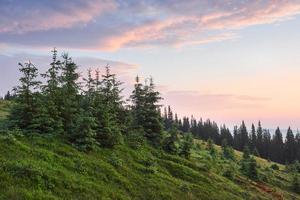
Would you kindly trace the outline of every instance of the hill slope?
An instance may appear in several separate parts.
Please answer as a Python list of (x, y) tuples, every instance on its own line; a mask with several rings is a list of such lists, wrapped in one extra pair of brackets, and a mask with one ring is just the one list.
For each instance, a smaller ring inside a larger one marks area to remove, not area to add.
[[(49, 137), (33, 136), (29, 139), (21, 136), (3, 135), (0, 138), (0, 199), (284, 199), (295, 199), (300, 197), (289, 191), (290, 180), (288, 175), (281, 171), (270, 171), (260, 170), (263, 175), (270, 173), (269, 184), (252, 182), (244, 177), (238, 172), (236, 178), (232, 181), (222, 176), (223, 172), (228, 166), (234, 164), (219, 159), (213, 160), (206, 150), (195, 151), (191, 160), (186, 160), (177, 156), (168, 155), (147, 146), (139, 150), (133, 150), (125, 145), (121, 145), (114, 149), (100, 149), (88, 154), (83, 153), (64, 143), (59, 138)], [(259, 161), (266, 166), (271, 165), (265, 161)]]
[[(300, 199), (298, 195), (291, 191), (292, 176), (284, 171), (284, 166), (279, 165), (280, 170), (269, 169), (272, 163), (262, 159), (258, 159), (261, 181), (255, 182), (248, 179), (240, 172), (238, 162), (241, 156), (241, 152), (236, 152), (238, 160), (234, 161), (225, 160), (219, 155), (214, 159), (206, 149), (206, 142), (195, 140), (196, 146), (193, 150), (191, 159), (187, 160), (175, 155), (170, 155), (146, 145), (139, 149), (132, 149), (126, 143), (113, 149), (106, 149), (98, 148), (90, 153), (84, 153), (77, 150), (58, 136), (42, 136), (38, 135), (24, 136), (19, 131), (0, 131), (0, 199), (102, 199), (181, 199), (261, 199)], [(5, 102), (0, 102), (0, 114), (2, 122), (6, 115), (9, 105)]]

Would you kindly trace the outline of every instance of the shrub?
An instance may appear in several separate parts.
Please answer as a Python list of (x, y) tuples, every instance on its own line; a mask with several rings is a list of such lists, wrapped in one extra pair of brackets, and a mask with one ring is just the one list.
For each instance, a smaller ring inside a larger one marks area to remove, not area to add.
[(134, 149), (138, 149), (142, 147), (145, 143), (146, 141), (144, 135), (143, 130), (135, 130), (131, 132), (127, 135), (126, 139), (128, 146)]
[(275, 170), (279, 170), (279, 166), (276, 164), (272, 164), (271, 167), (271, 169)]
[(109, 160), (108, 160), (111, 165), (114, 165), (112, 166), (119, 168), (117, 167), (122, 167), (123, 166), (123, 162), (122, 159), (121, 159), (116, 156), (117, 155), (113, 153), (109, 158)]

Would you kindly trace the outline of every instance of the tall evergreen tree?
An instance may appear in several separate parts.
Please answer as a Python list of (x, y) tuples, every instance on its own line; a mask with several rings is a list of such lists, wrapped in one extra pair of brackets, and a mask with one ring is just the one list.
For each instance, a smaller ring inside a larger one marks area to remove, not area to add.
[(262, 155), (263, 151), (263, 131), (260, 120), (258, 123), (257, 130), (257, 136), (256, 147), (258, 151), (259, 155)]
[(79, 109), (79, 91), (80, 87), (78, 83), (77, 83), (79, 76), (77, 72), (77, 66), (73, 61), (68, 55), (69, 54), (65, 54), (63, 55), (62, 72), (60, 78), (60, 79), (62, 86), (62, 90), (61, 94), (63, 97), (61, 103), (61, 111), (64, 127), (64, 129), (67, 134), (71, 134), (75, 127), (75, 122), (78, 115)]
[(256, 131), (254, 124), (252, 124), (251, 128), (250, 143), (250, 148), (252, 152), (255, 150), (257, 141), (255, 140), (257, 140)]
[(42, 77), (46, 79), (46, 85), (42, 85), (42, 96), (40, 99), (40, 108), (39, 115), (36, 119), (43, 128), (45, 132), (52, 133), (63, 133), (63, 126), (61, 114), (61, 103), (60, 103), (62, 99), (61, 94), (61, 89), (59, 85), (60, 84), (59, 75), (61, 68), (61, 61), (57, 59), (57, 51), (54, 47), (52, 61), (50, 64), (50, 67), (45, 74), (41, 74)]
[(159, 107), (158, 102), (162, 99), (159, 92), (155, 90), (155, 86), (152, 78), (150, 78), (150, 83), (144, 87), (145, 95), (145, 102), (144, 106), (145, 112), (145, 121), (143, 125), (144, 131), (145, 131), (145, 135), (152, 143), (156, 145), (160, 145), (161, 144), (162, 136), (162, 131), (163, 127), (162, 124), (162, 120), (158, 111)]
[(119, 87), (122, 84), (116, 78), (116, 76), (110, 72), (110, 67), (107, 65), (105, 68), (105, 74), (101, 77), (103, 78), (101, 84), (99, 98), (99, 102), (98, 106), (101, 105), (98, 114), (97, 113), (98, 119), (97, 140), (102, 146), (111, 147), (121, 142), (121, 124), (120, 126), (122, 120), (119, 118), (121, 114), (122, 108), (123, 110), (122, 103), (122, 97), (120, 96), (121, 90)]
[(272, 154), (271, 155), (271, 159), (276, 162), (283, 163), (284, 163), (283, 155), (284, 149), (284, 144), (282, 134), (279, 128), (278, 126), (274, 134), (271, 143), (271, 150)]
[(285, 157), (287, 163), (292, 163), (294, 160), (296, 156), (296, 147), (295, 149), (296, 145), (295, 140), (293, 132), (290, 127), (289, 127), (287, 131), (285, 145), (284, 157)]
[(242, 123), (238, 131), (239, 137), (240, 139), (239, 144), (240, 142), (239, 146), (239, 150), (245, 149), (244, 148), (244, 147), (249, 145), (249, 143), (248, 132), (245, 124), (243, 120)]
[(37, 113), (37, 97), (38, 95), (36, 91), (40, 85), (40, 81), (36, 81), (38, 74), (38, 70), (30, 61), (23, 64), (19, 63), (20, 68), (19, 69), (23, 76), (19, 79), (20, 83), (20, 86), (17, 86), (15, 89), (17, 97), (15, 106), (13, 108), (10, 118), (13, 123), (13, 125), (26, 130), (30, 130), (34, 129), (35, 125), (33, 121)]

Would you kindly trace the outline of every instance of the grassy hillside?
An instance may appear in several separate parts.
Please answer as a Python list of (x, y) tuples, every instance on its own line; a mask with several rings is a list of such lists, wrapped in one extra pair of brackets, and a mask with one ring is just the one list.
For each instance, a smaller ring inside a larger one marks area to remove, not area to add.
[[(33, 135), (27, 138), (15, 131), (3, 131), (0, 135), (0, 199), (101, 199), (181, 199), (267, 199), (300, 199), (291, 189), (292, 176), (284, 171), (284, 166), (279, 165), (281, 170), (271, 170), (272, 163), (262, 159), (258, 159), (261, 181), (253, 182), (242, 175), (239, 169), (238, 161), (226, 161), (219, 156), (213, 159), (205, 147), (207, 143), (197, 140), (190, 161), (180, 157), (163, 153), (146, 145), (137, 150), (130, 148), (126, 143), (113, 149), (105, 149), (99, 148), (89, 154), (78, 151), (58, 137)], [(228, 178), (224, 175), (230, 168), (233, 172), (234, 176)], [(236, 152), (238, 159), (240, 158), (240, 153)]]

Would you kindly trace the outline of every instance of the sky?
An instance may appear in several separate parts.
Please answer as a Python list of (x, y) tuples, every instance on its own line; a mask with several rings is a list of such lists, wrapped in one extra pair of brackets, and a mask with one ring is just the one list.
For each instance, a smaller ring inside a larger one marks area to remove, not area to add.
[(271, 128), (279, 126), (285, 130), (289, 125), (294, 129), (300, 128), (300, 90), (299, 86), (300, 66), (300, 0), (151, 0), (41, 0), (0, 0), (0, 95), (5, 93), (18, 83), (19, 76), (17, 63), (31, 60), (42, 72), (46, 70), (51, 60), (51, 50), (55, 47), (61, 52), (68, 52), (79, 65), (79, 71), (83, 77), (88, 68), (101, 68), (107, 64), (112, 67), (112, 71), (118, 74), (119, 79), (125, 82), (124, 87), (127, 92), (131, 90), (136, 74), (144, 78), (152, 76), (164, 99), (162, 103), (170, 106), (180, 115), (208, 118), (232, 126), (245, 120), (247, 124), (261, 120), (264, 127)]

